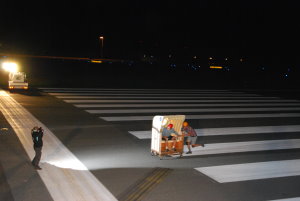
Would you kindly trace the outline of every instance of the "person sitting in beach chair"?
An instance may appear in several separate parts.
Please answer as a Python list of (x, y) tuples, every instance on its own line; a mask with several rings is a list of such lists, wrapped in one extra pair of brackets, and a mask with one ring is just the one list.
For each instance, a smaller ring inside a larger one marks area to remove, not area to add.
[(168, 152), (169, 151), (168, 146), (168, 141), (171, 140), (173, 141), (172, 148), (173, 151), (176, 151), (175, 147), (178, 133), (174, 130), (173, 125), (174, 124), (168, 124), (168, 126), (163, 128), (162, 133), (162, 140), (165, 140), (166, 141), (165, 145), (166, 143), (166, 152)]

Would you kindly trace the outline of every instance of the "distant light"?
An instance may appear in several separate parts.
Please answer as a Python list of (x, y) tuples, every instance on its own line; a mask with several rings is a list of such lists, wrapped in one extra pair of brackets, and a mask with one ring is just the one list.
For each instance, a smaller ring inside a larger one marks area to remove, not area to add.
[(98, 37), (102, 40), (105, 38), (102, 36)]
[(210, 66), (210, 69), (222, 69), (224, 67), (220, 66)]
[(91, 63), (102, 63), (102, 61), (100, 60), (91, 60)]
[(226, 62), (228, 59), (229, 58), (225, 58)]
[(195, 59), (197, 59), (197, 56), (192, 57)]
[(13, 73), (13, 72), (17, 72), (18, 70), (18, 65), (15, 63), (10, 62), (6, 62), (2, 64), (2, 68), (6, 71)]
[(209, 60), (212, 60), (214, 58), (210, 57), (209, 56)]

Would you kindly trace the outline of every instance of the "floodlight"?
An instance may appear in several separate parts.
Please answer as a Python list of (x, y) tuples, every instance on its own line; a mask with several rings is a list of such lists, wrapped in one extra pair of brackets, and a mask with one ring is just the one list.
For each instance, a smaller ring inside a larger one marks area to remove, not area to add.
[(2, 68), (6, 71), (7, 71), (11, 73), (17, 72), (18, 70), (18, 65), (16, 63), (10, 62), (6, 62), (2, 64)]

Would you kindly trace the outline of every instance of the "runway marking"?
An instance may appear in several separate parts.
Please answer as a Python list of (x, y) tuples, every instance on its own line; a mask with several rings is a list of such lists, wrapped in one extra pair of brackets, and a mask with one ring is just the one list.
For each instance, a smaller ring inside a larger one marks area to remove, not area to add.
[(172, 104), (169, 103), (165, 104), (74, 104), (75, 107), (82, 108), (95, 108), (118, 107), (124, 107), (122, 108), (133, 107), (139, 108), (146, 107), (238, 107), (245, 106), (249, 107), (258, 106), (282, 106), (280, 107), (287, 106), (300, 106), (300, 103), (284, 103), (286, 104), (278, 103), (262, 103), (258, 104), (248, 103), (240, 104), (236, 103), (226, 104)]
[(300, 159), (294, 160), (270, 161), (266, 162), (248, 163), (243, 164), (223, 165), (219, 166), (203, 167), (195, 168), (195, 169), (208, 176), (216, 181), (222, 183), (244, 181), (263, 179), (276, 178), (283, 177), (296, 176), (300, 176)]
[(6, 119), (14, 130), (23, 146), (30, 159), (35, 155), (32, 146), (32, 141), (30, 133), (33, 126), (41, 126), (45, 129), (43, 152), (41, 164), (43, 170), (39, 171), (38, 172), (54, 201), (61, 201), (59, 200), (70, 201), (78, 200), (87, 201), (100, 201), (98, 200), (108, 201), (117, 200), (96, 177), (89, 171), (87, 169), (84, 164), (79, 161), (76, 156), (71, 153), (47, 127), (43, 124), (4, 91), (0, 91), (0, 109)]
[[(185, 153), (182, 155), (186, 157), (193, 156), (209, 155), (214, 154), (224, 154), (233, 153), (250, 152), (265, 151), (278, 150), (299, 149), (300, 147), (300, 139), (288, 139), (284, 140), (277, 140), (255, 141), (249, 141), (237, 142), (221, 143), (205, 144), (205, 147), (196, 147), (192, 148), (192, 154), (185, 154)], [(186, 146), (184, 146), (184, 152), (188, 151)]]
[(280, 199), (272, 200), (268, 200), (271, 201), (300, 201), (300, 197), (295, 197), (293, 198)]
[(172, 170), (168, 168), (155, 168), (151, 173), (147, 175), (147, 177), (141, 181), (138, 182), (135, 186), (131, 187), (130, 188), (128, 191), (119, 196), (119, 201), (139, 201), (156, 186), (163, 181), (163, 180), (166, 176), (172, 172)]
[(161, 91), (163, 90), (151, 91), (146, 90), (144, 91), (137, 91), (133, 90), (127, 91), (109, 91), (89, 90), (76, 90), (78, 91), (73, 90), (57, 91), (53, 90), (55, 91), (43, 91), (52, 95), (68, 94), (72, 93), (81, 94), (91, 93), (103, 95), (111, 94), (112, 95), (132, 95), (137, 94), (150, 95), (154, 94), (159, 95), (189, 95), (208, 95), (225, 96), (223, 95), (232, 96), (262, 96), (258, 94), (257, 94), (238, 92), (219, 92), (193, 91)]
[[(125, 98), (119, 99), (105, 99), (105, 98), (101, 100), (98, 99), (94, 100), (63, 100), (64, 102), (69, 103), (159, 103), (157, 102), (164, 103), (186, 103), (190, 102), (195, 103), (234, 103), (238, 102), (249, 103), (249, 100), (234, 100), (230, 99), (225, 100), (205, 99), (198, 100), (194, 99), (195, 100), (180, 98), (173, 99), (157, 98), (153, 97), (153, 101), (150, 96), (146, 99), (130, 99), (132, 98), (124, 99)], [(297, 103), (300, 101), (294, 100), (287, 101), (281, 100), (272, 100), (268, 99), (270, 100), (251, 100), (251, 102), (268, 103), (268, 102), (283, 103), (288, 103), (292, 102)]]
[[(300, 113), (271, 113), (269, 114), (227, 114), (207, 115), (186, 115), (186, 119), (227, 119), (234, 118), (238, 119), (245, 118), (276, 118), (295, 117), (300, 117)], [(152, 121), (154, 116), (111, 116), (107, 117), (98, 117), (106, 121)]]
[[(195, 129), (196, 132), (198, 136), (209, 136), (230, 135), (237, 135), (248, 134), (275, 133), (279, 133), (296, 132), (300, 132), (300, 125), (286, 125), (282, 126), (263, 126), (243, 127), (231, 127), (213, 128), (209, 128)], [(146, 130), (148, 131), (128, 131), (129, 133), (133, 135), (139, 139), (151, 139), (152, 131), (150, 130)]]
[(129, 88), (114, 88), (116, 89), (110, 88), (48, 88), (42, 87), (38, 89), (40, 89), (44, 91), (59, 91), (70, 90), (74, 91), (81, 90), (91, 90), (95, 91), (96, 90), (104, 91), (133, 91), (131, 90), (138, 91), (192, 91), (209, 92), (224, 92), (241, 93), (245, 93), (243, 92), (235, 92), (230, 90), (226, 90), (204, 89), (143, 89), (133, 88), (135, 89)]
[(103, 97), (110, 98), (144, 98), (149, 96), (153, 98), (152, 96), (157, 96), (157, 98), (168, 98), (172, 99), (177, 98), (199, 98), (197, 99), (210, 98), (223, 99), (227, 98), (234, 99), (248, 99), (246, 98), (253, 99), (267, 99), (265, 98), (274, 99), (280, 99), (277, 97), (269, 97), (254, 95), (249, 95), (245, 94), (241, 95), (234, 95), (226, 94), (222, 95), (214, 94), (179, 94), (181, 93), (175, 94), (162, 94), (154, 93), (156, 94), (146, 93), (125, 93), (121, 94), (113, 93), (102, 93), (94, 92), (92, 93), (48, 93), (49, 95), (56, 96), (98, 96), (96, 95)]
[(178, 108), (170, 109), (129, 109), (103, 110), (84, 110), (87, 112), (93, 114), (115, 114), (120, 113), (118, 114), (129, 113), (179, 113), (188, 112), (192, 113), (199, 112), (241, 112), (256, 111), (260, 112), (265, 111), (299, 111), (300, 107), (280, 107), (270, 108), (272, 107), (266, 108), (261, 108), (263, 107), (259, 108), (200, 108), (202, 109), (196, 108), (190, 108), (182, 109)]

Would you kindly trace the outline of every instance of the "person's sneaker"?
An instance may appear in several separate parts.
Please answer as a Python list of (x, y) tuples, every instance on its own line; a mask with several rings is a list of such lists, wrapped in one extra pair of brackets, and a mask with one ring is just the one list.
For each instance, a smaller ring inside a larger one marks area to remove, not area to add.
[(186, 154), (193, 154), (191, 153), (193, 152), (190, 151), (186, 152)]
[(203, 145), (202, 143), (202, 147), (205, 147), (204, 143)]
[(43, 169), (39, 166), (35, 166), (35, 169), (37, 170), (41, 170)]

